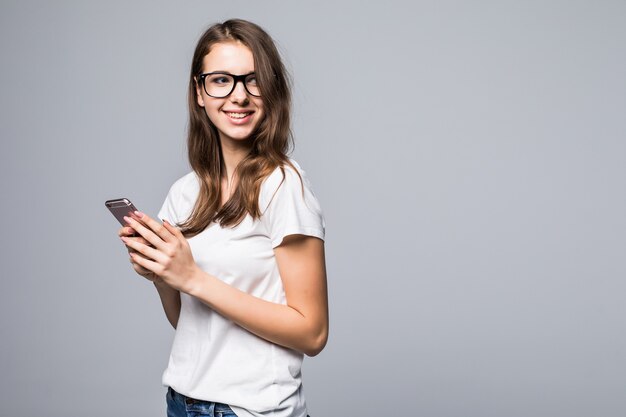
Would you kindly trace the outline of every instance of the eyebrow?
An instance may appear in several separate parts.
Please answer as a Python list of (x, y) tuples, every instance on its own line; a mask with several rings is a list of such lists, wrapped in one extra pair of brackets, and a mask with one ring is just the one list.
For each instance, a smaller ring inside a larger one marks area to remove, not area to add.
[(255, 71), (254, 70), (243, 74), (235, 74), (227, 71), (221, 70), (216, 70), (212, 71), (203, 72), (200, 74), (204, 74), (213, 73), (218, 74), (237, 75), (247, 75), (255, 73)]

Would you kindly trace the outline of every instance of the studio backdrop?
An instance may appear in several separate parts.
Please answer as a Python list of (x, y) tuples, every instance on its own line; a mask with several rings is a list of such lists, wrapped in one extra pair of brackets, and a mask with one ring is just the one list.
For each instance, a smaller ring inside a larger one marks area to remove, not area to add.
[(304, 360), (303, 387), (311, 416), (549, 417), (626, 416), (626, 345), (624, 296), (626, 287), (626, 3), (619, 1), (317, 1), (313, 2), (193, 1), (3, 1), (0, 6), (0, 109), (2, 220), (0, 315), (0, 415), (9, 417), (126, 416), (165, 416), (165, 388), (160, 385), (175, 331), (166, 320), (155, 287), (131, 269), (126, 249), (116, 236), (119, 225), (103, 205), (105, 200), (125, 196), (154, 218), (172, 183), (190, 170), (186, 153), (186, 90), (193, 47), (209, 24), (237, 16), (258, 23), (274, 37), (293, 79), (293, 156), (305, 170), (324, 212), (331, 325), (328, 344), (321, 354)]

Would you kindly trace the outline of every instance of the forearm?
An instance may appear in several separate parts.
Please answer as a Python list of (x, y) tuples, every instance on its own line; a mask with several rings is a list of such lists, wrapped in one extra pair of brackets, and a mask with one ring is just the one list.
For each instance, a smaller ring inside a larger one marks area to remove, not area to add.
[(199, 269), (192, 285), (184, 291), (197, 298), (217, 312), (231, 320), (247, 330), (269, 341), (304, 353), (310, 356), (314, 356), (320, 352), (326, 343), (329, 323), (316, 317), (307, 317), (289, 305), (280, 304), (267, 301), (249, 294), (229, 285), (211, 275)]
[(180, 292), (164, 283), (155, 283), (154, 284), (159, 294), (164, 311), (168, 320), (173, 327), (176, 328), (180, 314), (181, 307)]

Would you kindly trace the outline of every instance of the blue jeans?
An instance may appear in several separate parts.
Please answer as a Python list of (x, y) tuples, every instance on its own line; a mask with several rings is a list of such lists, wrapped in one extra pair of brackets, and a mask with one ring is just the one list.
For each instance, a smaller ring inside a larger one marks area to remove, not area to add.
[(199, 400), (190, 398), (177, 392), (169, 387), (166, 395), (167, 407), (167, 417), (238, 417), (228, 405), (220, 403)]
[(227, 404), (198, 400), (187, 397), (177, 392), (169, 387), (166, 395), (167, 407), (167, 417), (238, 417)]

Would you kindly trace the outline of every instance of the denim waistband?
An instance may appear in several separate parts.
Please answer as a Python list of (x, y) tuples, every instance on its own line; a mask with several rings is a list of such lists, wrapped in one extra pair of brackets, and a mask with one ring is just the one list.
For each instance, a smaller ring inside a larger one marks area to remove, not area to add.
[[(196, 399), (183, 394), (179, 393), (170, 387), (168, 387), (168, 395), (176, 402), (185, 404), (188, 411), (208, 411), (215, 412), (219, 413), (228, 411), (233, 412), (227, 404)], [(308, 414), (307, 417), (311, 417)]]

